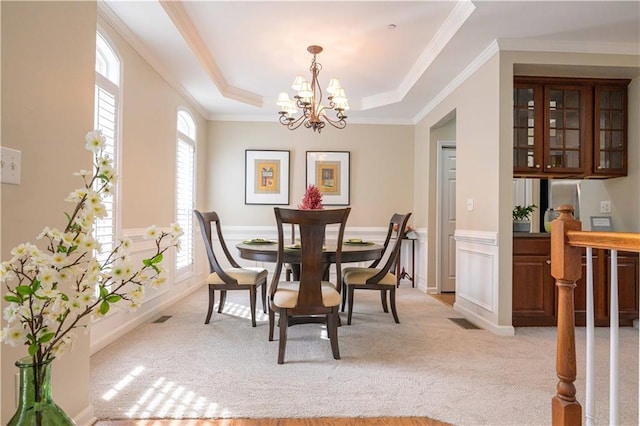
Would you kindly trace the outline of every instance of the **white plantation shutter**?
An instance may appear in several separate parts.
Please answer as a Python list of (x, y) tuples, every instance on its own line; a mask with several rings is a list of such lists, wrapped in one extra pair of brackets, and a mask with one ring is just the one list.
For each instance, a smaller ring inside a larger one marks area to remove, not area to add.
[(176, 165), (176, 221), (182, 228), (184, 233), (180, 240), (180, 249), (177, 253), (176, 258), (176, 269), (178, 270), (192, 266), (194, 261), (193, 250), (194, 250), (193, 235), (193, 218), (195, 183), (195, 123), (191, 116), (185, 111), (179, 111), (177, 124), (178, 130)]
[[(105, 151), (113, 161), (114, 169), (118, 169), (117, 159), (118, 135), (119, 82), (120, 68), (120, 63), (110, 46), (98, 32), (96, 42), (96, 72), (95, 95), (94, 128), (101, 130), (106, 140)], [(117, 231), (116, 203), (118, 186), (115, 184), (112, 194), (103, 196), (103, 201), (107, 213), (104, 218), (96, 219), (94, 226), (94, 238), (101, 244), (101, 253), (95, 253), (96, 258), (102, 263), (114, 248)]]

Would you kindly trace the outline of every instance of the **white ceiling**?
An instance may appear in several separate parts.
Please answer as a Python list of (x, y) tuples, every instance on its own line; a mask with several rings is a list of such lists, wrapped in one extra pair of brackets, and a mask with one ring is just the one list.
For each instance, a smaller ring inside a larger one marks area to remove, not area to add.
[[(275, 121), (278, 117), (275, 101), (279, 92), (287, 90), (292, 97), (291, 83), (296, 75), (310, 76), (309, 67), (313, 56), (306, 51), (308, 45), (317, 44), (325, 49), (316, 59), (323, 67), (319, 80), (324, 91), (330, 77), (339, 77), (349, 99), (348, 122), (413, 124), (425, 114), (447, 90), (463, 79), (473, 65), (481, 63), (498, 49), (640, 54), (640, 1), (634, 1), (349, 1), (169, 1), (165, 2), (106, 0), (100, 3), (100, 12), (167, 80), (192, 101), (207, 119)], [(639, 68), (610, 70), (617, 77), (633, 77), (640, 74)], [(604, 70), (591, 69), (588, 73), (597, 74)]]

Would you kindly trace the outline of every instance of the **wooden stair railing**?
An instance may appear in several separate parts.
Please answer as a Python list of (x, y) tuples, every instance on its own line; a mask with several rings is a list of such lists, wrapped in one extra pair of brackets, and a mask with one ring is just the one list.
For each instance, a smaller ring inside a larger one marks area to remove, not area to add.
[(581, 223), (572, 216), (574, 209), (570, 204), (558, 207), (561, 215), (551, 223), (551, 274), (555, 278), (558, 291), (557, 312), (557, 343), (556, 366), (558, 381), (556, 394), (552, 399), (552, 425), (582, 425), (582, 407), (576, 399), (576, 389), (574, 383), (576, 379), (575, 313), (574, 304), (574, 291), (577, 280), (581, 278), (582, 273), (581, 252), (583, 247), (640, 252), (640, 233), (589, 232), (581, 231)]

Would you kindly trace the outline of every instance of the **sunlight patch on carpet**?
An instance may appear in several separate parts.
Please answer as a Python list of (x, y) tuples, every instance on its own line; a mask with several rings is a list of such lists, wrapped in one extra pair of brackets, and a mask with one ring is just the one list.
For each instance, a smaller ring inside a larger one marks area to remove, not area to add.
[[(242, 304), (239, 304), (227, 301), (224, 306), (223, 313), (233, 316), (247, 319), (251, 319), (251, 312), (250, 307)], [(268, 315), (263, 313), (261, 309), (257, 306), (256, 313), (256, 321), (268, 321)], [(213, 309), (217, 311), (219, 304), (216, 304)]]
[(130, 383), (137, 376), (145, 369), (142, 365), (135, 368), (128, 374), (104, 394), (102, 398), (107, 401), (111, 400), (115, 396)]
[(158, 418), (209, 418), (228, 417), (231, 413), (227, 410), (221, 409), (217, 403), (213, 402), (202, 396), (198, 396), (195, 392), (173, 382), (161, 377), (151, 385), (125, 414), (129, 418), (143, 419)]

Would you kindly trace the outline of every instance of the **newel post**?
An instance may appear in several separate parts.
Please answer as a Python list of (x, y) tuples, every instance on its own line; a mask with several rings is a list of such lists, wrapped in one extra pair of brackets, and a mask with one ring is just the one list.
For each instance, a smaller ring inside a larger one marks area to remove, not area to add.
[(574, 299), (574, 290), (582, 272), (581, 259), (581, 248), (568, 246), (566, 231), (581, 231), (581, 222), (575, 219), (572, 214), (574, 208), (570, 205), (563, 205), (558, 208), (560, 215), (551, 225), (551, 274), (555, 278), (558, 291), (557, 310), (557, 344), (556, 367), (558, 381), (556, 394), (552, 399), (552, 425), (580, 425), (582, 420), (582, 408), (575, 398), (576, 390), (574, 383), (576, 375), (575, 322)]

